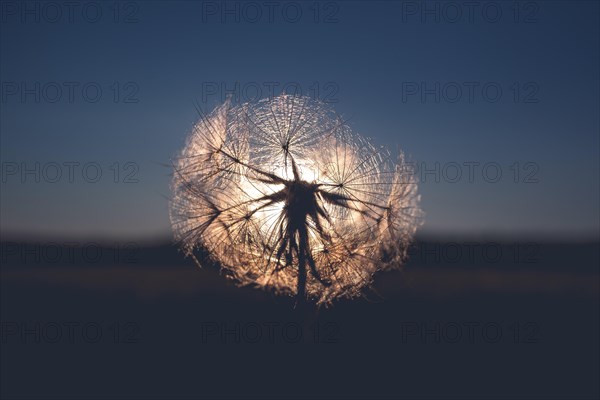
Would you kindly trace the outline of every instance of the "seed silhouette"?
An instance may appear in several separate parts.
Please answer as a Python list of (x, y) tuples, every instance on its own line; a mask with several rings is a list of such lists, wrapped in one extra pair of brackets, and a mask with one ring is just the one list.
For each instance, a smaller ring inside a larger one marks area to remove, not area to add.
[(228, 101), (200, 119), (193, 129), (183, 150), (174, 162), (170, 215), (175, 237), (185, 253), (201, 265), (194, 253), (203, 252), (205, 260), (218, 264), (228, 276), (243, 285), (251, 285), (294, 296), (300, 301), (311, 299), (320, 304), (329, 304), (337, 298), (359, 296), (372, 282), (374, 273), (381, 270), (399, 268), (406, 257), (407, 249), (421, 220), (417, 187), (401, 153), (394, 162), (386, 150), (378, 150), (366, 139), (353, 133), (345, 122), (326, 105), (311, 98), (285, 95), (251, 104), (233, 105)]

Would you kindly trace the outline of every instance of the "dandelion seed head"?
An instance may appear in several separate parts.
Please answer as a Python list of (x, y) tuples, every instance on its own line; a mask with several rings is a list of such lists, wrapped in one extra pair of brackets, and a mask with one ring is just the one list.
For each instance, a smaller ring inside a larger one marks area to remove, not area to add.
[(203, 249), (238, 283), (273, 290), (278, 293), (312, 299), (319, 304), (329, 304), (338, 298), (359, 296), (371, 283), (376, 271), (401, 267), (422, 215), (416, 186), (401, 154), (393, 161), (388, 151), (377, 150), (370, 141), (352, 132), (349, 126), (327, 105), (311, 98), (285, 95), (251, 104), (233, 105), (228, 101), (200, 119), (193, 129), (182, 152), (175, 161), (170, 216), (175, 237), (187, 255)]

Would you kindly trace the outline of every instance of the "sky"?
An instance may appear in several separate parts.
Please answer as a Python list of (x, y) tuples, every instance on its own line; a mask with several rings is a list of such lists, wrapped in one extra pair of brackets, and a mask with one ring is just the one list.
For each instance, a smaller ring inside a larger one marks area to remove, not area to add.
[(486, 2), (473, 6), (471, 2), (358, 1), (330, 2), (214, 2), (172, 1), (112, 2), (52, 3), (3, 1), (0, 5), (0, 85), (1, 236), (22, 235), (59, 237), (160, 238), (169, 236), (170, 163), (184, 144), (186, 136), (199, 116), (196, 105), (209, 112), (229, 94), (244, 102), (295, 90), (331, 104), (356, 132), (371, 138), (376, 145), (402, 152), (416, 169), (425, 217), (424, 234), (461, 235), (465, 234), (542, 235), (564, 238), (597, 237), (600, 225), (599, 152), (600, 120), (599, 3), (594, 1)]

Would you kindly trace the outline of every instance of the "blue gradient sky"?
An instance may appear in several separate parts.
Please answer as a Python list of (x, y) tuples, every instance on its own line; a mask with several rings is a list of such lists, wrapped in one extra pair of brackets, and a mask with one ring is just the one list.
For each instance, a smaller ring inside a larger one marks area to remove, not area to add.
[[(599, 7), (597, 1), (537, 2), (532, 23), (516, 22), (512, 2), (499, 2), (503, 16), (493, 24), (476, 12), (472, 24), (466, 16), (452, 24), (441, 15), (437, 24), (431, 15), (423, 22), (418, 15), (406, 14), (408, 2), (336, 2), (338, 10), (320, 5), (320, 22), (315, 24), (312, 2), (300, 2), (304, 15), (294, 24), (276, 12), (272, 23), (266, 17), (256, 24), (230, 17), (222, 23), (219, 16), (203, 14), (203, 2), (137, 2), (136, 23), (115, 23), (107, 2), (103, 9), (103, 18), (94, 24), (76, 15), (74, 22), (24, 21), (4, 10), (0, 39), (0, 70), (2, 97), (0, 121), (3, 174), (1, 198), (1, 234), (149, 238), (169, 235), (168, 203), (170, 170), (165, 166), (183, 145), (186, 134), (198, 116), (194, 101), (209, 111), (220, 101), (222, 93), (202, 96), (210, 82), (251, 89), (254, 83), (264, 88), (270, 81), (282, 84), (296, 81), (305, 92), (317, 85), (355, 130), (392, 149), (402, 148), (409, 159), (433, 169), (436, 162), (462, 164), (463, 177), (455, 184), (440, 174), (440, 183), (430, 174), (420, 187), (426, 219), (422, 232), (445, 234), (497, 233), (510, 235), (543, 234), (568, 237), (596, 235), (599, 228)], [(9, 165), (33, 167), (34, 163), (98, 162), (104, 175), (98, 183), (86, 183), (77, 167), (72, 184), (65, 175), (56, 183), (8, 174)], [(23, 86), (56, 82), (63, 86), (63, 97), (55, 103), (11, 94), (12, 85)], [(431, 88), (456, 81), (465, 90), (457, 102), (408, 94), (412, 82)], [(71, 103), (63, 82), (98, 83), (104, 92), (96, 104), (84, 100), (78, 88)], [(123, 95), (131, 88), (126, 82), (135, 82), (137, 103), (114, 102), (111, 86), (118, 81)], [(488, 162), (500, 165), (503, 177), (496, 184), (485, 181), (480, 167)], [(485, 99), (480, 90), (486, 82), (502, 88), (502, 95), (496, 103)], [(138, 183), (123, 183), (124, 163), (136, 162)], [(468, 182), (466, 162), (478, 162), (473, 182)], [(478, 84), (472, 103), (468, 98), (464, 81)], [(116, 184), (110, 166), (119, 161), (121, 173)], [(537, 87), (536, 102), (524, 103), (524, 97)], [(516, 183), (510, 166), (519, 161), (520, 174)], [(324, 13), (334, 13), (335, 23), (323, 23)], [(538, 183), (522, 182), (533, 171)], [(515, 87), (520, 87), (520, 101), (513, 100)], [(524, 170), (524, 163), (534, 163), (536, 170)]]

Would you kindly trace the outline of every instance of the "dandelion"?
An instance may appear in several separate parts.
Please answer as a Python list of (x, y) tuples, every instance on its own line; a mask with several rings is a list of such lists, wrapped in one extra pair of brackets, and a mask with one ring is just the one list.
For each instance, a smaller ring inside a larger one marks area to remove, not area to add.
[(251, 285), (296, 297), (300, 301), (311, 299), (320, 304), (330, 304), (334, 299), (355, 297), (372, 284), (374, 272), (401, 267), (421, 216), (416, 186), (401, 154), (394, 162), (388, 151), (376, 149), (367, 139), (355, 134), (333, 110), (317, 100), (285, 94), (251, 104), (234, 105), (229, 101), (202, 117), (194, 127), (180, 156), (175, 160), (170, 215), (175, 236), (185, 254), (201, 264), (193, 254), (203, 250), (231, 278), (243, 285)]

